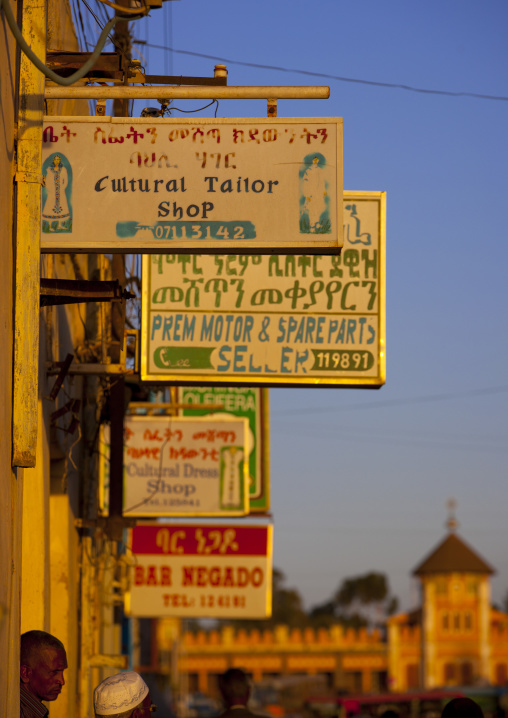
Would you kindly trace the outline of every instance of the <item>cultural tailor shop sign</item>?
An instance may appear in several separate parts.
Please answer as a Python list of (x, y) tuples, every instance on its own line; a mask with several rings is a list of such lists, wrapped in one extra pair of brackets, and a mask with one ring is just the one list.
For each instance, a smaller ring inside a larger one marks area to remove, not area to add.
[[(246, 417), (249, 425), (249, 443), (248, 476), (250, 513), (260, 513), (267, 512), (270, 506), (269, 497), (269, 429), (268, 390), (257, 387), (198, 387), (179, 387), (178, 393), (179, 402), (185, 406), (180, 410), (181, 416), (201, 416), (222, 414), (226, 416)], [(209, 405), (215, 405), (212, 410)]]
[(342, 118), (196, 119), (65, 117), (47, 117), (44, 124), (42, 151), (43, 191), (42, 195), (41, 250), (47, 252), (80, 251), (84, 252), (259, 253), (338, 253), (342, 245)]
[(272, 526), (194, 524), (140, 525), (131, 530), (131, 545), (134, 563), (131, 568), (130, 591), (126, 599), (126, 611), (129, 615), (141, 617), (247, 618), (263, 618), (271, 616), (272, 556)]
[(141, 378), (155, 381), (240, 384), (303, 385), (380, 387), (385, 381), (385, 193), (366, 192), (344, 194), (344, 247), (340, 256), (187, 255), (157, 254), (143, 258)]
[[(160, 416), (126, 416), (125, 421), (124, 460), (124, 516), (241, 516), (249, 513), (248, 475), (248, 459), (249, 451), (247, 419), (221, 416), (202, 418), (191, 418)], [(106, 490), (109, 484), (109, 427), (105, 427), (101, 452), (104, 459), (101, 465), (101, 493), (103, 512), (107, 513)]]

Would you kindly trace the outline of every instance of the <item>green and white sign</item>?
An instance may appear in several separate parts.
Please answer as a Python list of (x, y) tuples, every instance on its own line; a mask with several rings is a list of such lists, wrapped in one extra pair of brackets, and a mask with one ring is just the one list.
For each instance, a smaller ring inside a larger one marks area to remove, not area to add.
[(385, 381), (385, 193), (366, 192), (344, 194), (344, 247), (340, 256), (308, 255), (192, 255), (160, 254), (144, 257), (142, 310), (141, 375), (143, 380), (204, 384), (283, 385), (380, 387)]
[(248, 475), (250, 513), (269, 511), (269, 430), (268, 390), (257, 387), (180, 387), (179, 392), (179, 402), (187, 406), (179, 410), (183, 416), (208, 416), (218, 414), (234, 417), (243, 417), (248, 420), (249, 432), (249, 440)]

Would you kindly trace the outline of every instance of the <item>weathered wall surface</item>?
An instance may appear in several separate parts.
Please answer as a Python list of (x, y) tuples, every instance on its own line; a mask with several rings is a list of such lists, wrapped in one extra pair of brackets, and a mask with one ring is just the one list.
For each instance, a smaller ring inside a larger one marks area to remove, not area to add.
[[(2, 578), (0, 582), (0, 715), (16, 715), (19, 711), (19, 608), (21, 529), (20, 513), (21, 509), (20, 477), (11, 467), (12, 377), (13, 311), (13, 197), (15, 109), (18, 68), (15, 43), (5, 21), (4, 14), (0, 13), (0, 231), (0, 344), (0, 503), (1, 510), (0, 531), (0, 570)], [(10, 2), (11, 9), (16, 13), (16, 2)]]

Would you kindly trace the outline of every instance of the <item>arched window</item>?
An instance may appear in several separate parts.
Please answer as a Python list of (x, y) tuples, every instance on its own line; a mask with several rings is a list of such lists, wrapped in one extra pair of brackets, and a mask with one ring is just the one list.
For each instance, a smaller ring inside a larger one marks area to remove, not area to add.
[(449, 629), (449, 614), (445, 612), (442, 616), (442, 626), (444, 631), (448, 631)]
[(436, 593), (442, 595), (446, 595), (448, 592), (448, 587), (447, 580), (444, 578), (440, 578), (436, 580)]
[(464, 626), (465, 630), (470, 631), (472, 630), (472, 616), (470, 612), (466, 612), (464, 616)]
[(453, 618), (454, 620), (453, 627), (454, 625), (454, 630), (458, 631), (460, 628), (461, 621), (460, 620), (460, 613), (456, 612), (458, 613), (455, 613)]

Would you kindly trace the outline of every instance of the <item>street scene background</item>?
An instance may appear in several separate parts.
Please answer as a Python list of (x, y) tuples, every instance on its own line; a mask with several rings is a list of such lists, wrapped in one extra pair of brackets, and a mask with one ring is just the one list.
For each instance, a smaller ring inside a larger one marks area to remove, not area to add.
[[(387, 191), (387, 382), (380, 391), (297, 389), (271, 390), (271, 453), (272, 505), (275, 521), (274, 564), (284, 571), (288, 585), (299, 589), (308, 607), (329, 597), (342, 578), (375, 569), (386, 572), (403, 608), (411, 608), (417, 599), (409, 571), (445, 535), (446, 501), (455, 496), (461, 535), (499, 571), (493, 579), (493, 599), (500, 603), (508, 588), (506, 500), (506, 408), (507, 300), (505, 268), (508, 255), (505, 214), (508, 149), (506, 140), (508, 63), (505, 36), (508, 7), (498, 0), (482, 6), (471, 0), (409, 4), (402, 1), (349, 3), (323, 0), (317, 3), (261, 1), (253, 5), (225, 0), (218, 5), (199, 0), (165, 3), (162, 11), (135, 25), (135, 54), (152, 73), (212, 76), (215, 63), (227, 64), (229, 85), (330, 85), (330, 100), (279, 100), (277, 116), (340, 116), (344, 118), (344, 190)], [(266, 115), (265, 101), (220, 101), (217, 116), (253, 117)], [(199, 110), (203, 102), (172, 102), (171, 117), (188, 117), (176, 109)], [(214, 117), (214, 105), (196, 115)], [(135, 103), (134, 116), (151, 103)]]

